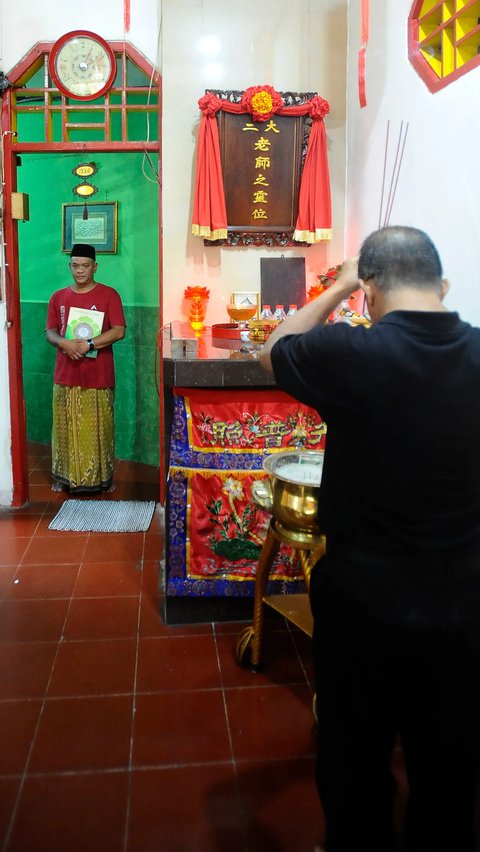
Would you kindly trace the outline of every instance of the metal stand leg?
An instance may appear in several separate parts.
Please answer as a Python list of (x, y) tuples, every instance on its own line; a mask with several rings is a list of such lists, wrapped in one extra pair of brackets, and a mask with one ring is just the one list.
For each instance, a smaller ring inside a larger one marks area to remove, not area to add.
[[(238, 638), (236, 646), (236, 658), (239, 663), (255, 671), (261, 669), (261, 651), (263, 634), (264, 608), (265, 602), (292, 621), (306, 633), (312, 636), (311, 613), (308, 598), (311, 571), (315, 563), (325, 554), (325, 539), (319, 536), (316, 542), (306, 544), (289, 540), (278, 528), (272, 518), (265, 542), (263, 546), (257, 566), (255, 583), (253, 625), (243, 630)], [(298, 595), (299, 603), (294, 610), (290, 605), (286, 608), (283, 603), (289, 596), (275, 595), (265, 596), (269, 575), (276, 556), (282, 542), (289, 544), (293, 549), (293, 556), (298, 555), (308, 595)]]
[(272, 565), (280, 546), (280, 541), (274, 536), (271, 524), (257, 564), (255, 583), (253, 625), (242, 632), (237, 642), (236, 655), (239, 662), (255, 671), (261, 669), (261, 647), (263, 628), (263, 619), (264, 597), (269, 575)]
[(304, 578), (306, 588), (308, 593), (310, 589), (310, 578), (311, 572), (316, 563), (325, 555), (326, 545), (325, 547), (325, 541), (312, 550), (299, 550), (298, 554)]
[(264, 597), (271, 568), (280, 546), (280, 542), (273, 534), (271, 525), (260, 556), (257, 568), (255, 587), (253, 624), (253, 634), (251, 664), (253, 668), (258, 667), (261, 661), (261, 646), (263, 630), (264, 601)]

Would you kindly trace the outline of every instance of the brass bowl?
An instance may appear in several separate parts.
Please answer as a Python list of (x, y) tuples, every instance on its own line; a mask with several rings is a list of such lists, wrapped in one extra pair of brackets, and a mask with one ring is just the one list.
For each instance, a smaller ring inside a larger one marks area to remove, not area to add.
[(263, 468), (269, 475), (269, 479), (254, 482), (252, 486), (252, 496), (255, 502), (271, 514), (285, 528), (315, 535), (322, 533), (318, 517), (318, 502), (324, 455), (323, 451), (300, 450), (298, 451), (289, 451), (271, 455), (263, 461)]

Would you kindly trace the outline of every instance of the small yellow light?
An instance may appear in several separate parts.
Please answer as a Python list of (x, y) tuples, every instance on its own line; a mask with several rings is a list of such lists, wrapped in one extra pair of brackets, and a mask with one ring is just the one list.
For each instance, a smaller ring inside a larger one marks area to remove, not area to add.
[(87, 183), (82, 183), (84, 184), (80, 184), (73, 188), (73, 193), (81, 197), (85, 198), (91, 196), (97, 192), (97, 188)]

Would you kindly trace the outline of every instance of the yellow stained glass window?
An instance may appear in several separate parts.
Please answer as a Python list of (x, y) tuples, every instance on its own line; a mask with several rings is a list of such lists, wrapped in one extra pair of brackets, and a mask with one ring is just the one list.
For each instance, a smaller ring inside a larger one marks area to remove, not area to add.
[(417, 0), (413, 4), (409, 17), (409, 59), (430, 90), (437, 91), (480, 64), (480, 0)]

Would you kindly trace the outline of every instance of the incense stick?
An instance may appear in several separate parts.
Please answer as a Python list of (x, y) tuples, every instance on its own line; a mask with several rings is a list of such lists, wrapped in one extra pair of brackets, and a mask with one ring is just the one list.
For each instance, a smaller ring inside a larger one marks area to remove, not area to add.
[(386, 218), (385, 227), (389, 225), (394, 200), (396, 193), (399, 176), (402, 163), (406, 140), (408, 132), (409, 125), (407, 122), (405, 129), (400, 157), (394, 185), (393, 190), (391, 202)]
[(392, 172), (390, 185), (386, 208), (385, 219), (382, 227), (386, 227), (387, 223), (387, 217), (388, 211), (391, 207), (392, 191), (394, 184), (395, 177), (397, 166), (403, 128), (403, 119), (400, 125), (399, 137), (398, 137), (396, 153), (393, 167)]
[(381, 199), (380, 203), (379, 224), (378, 223), (379, 230), (382, 226), (382, 214), (384, 197), (385, 185), (386, 173), (387, 159), (389, 139), (390, 120), (388, 120), (387, 123), (386, 139), (385, 146), (384, 163), (382, 183)]
[[(409, 124), (405, 121), (405, 131), (404, 128), (404, 120), (401, 121), (394, 162), (390, 180), (390, 185), (384, 213), (384, 207), (385, 188), (389, 147), (389, 138), (390, 122), (388, 119), (387, 126), (382, 184), (379, 219), (379, 228), (387, 227), (389, 223), (392, 211), (402, 164)], [(384, 218), (382, 222), (383, 212)]]

